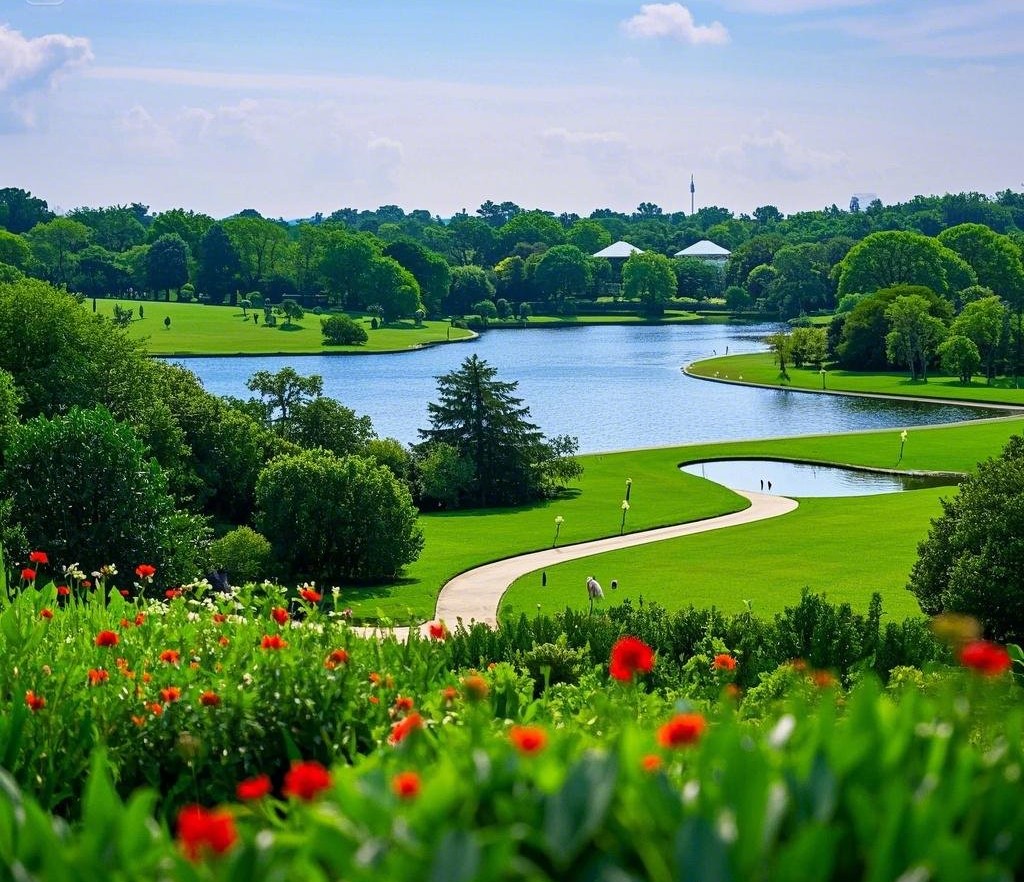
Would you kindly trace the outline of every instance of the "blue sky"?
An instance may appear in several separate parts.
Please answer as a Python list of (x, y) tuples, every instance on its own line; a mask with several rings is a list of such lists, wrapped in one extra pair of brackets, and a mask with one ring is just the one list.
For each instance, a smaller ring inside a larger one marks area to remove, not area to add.
[(714, 0), (646, 4), (621, 0), (446, 0), (434, 3), (402, 0), (4, 0), (0, 13), (0, 186), (24, 186), (61, 208), (142, 200), (157, 210), (183, 205), (221, 216), (249, 207), (285, 218), (390, 203), (446, 215), (489, 199), (584, 214), (599, 206), (629, 211), (646, 199), (673, 210), (689, 207), (689, 174), (695, 174), (698, 204), (719, 204), (744, 212), (769, 202), (788, 212), (846, 203), (853, 192), (875, 192), (887, 203), (923, 193), (1024, 189), (1018, 151), (1024, 129), (1019, 107), (1024, 87), (1024, 3), (1019, 0)]

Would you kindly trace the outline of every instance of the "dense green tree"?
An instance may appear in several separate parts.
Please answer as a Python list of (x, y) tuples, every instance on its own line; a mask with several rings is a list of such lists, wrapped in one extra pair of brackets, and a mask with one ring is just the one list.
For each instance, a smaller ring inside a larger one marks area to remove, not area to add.
[(92, 230), (92, 242), (112, 252), (120, 252), (144, 242), (146, 237), (146, 229), (129, 206), (118, 205), (104, 208), (92, 208), (84, 207), (71, 210), (66, 216), (70, 219), (83, 223)]
[(241, 526), (227, 533), (212, 543), (210, 549), (211, 562), (214, 567), (225, 570), (234, 583), (239, 585), (269, 577), (272, 549), (269, 541), (261, 534), (247, 526)]
[(420, 296), (420, 287), (413, 274), (393, 258), (382, 256), (371, 261), (367, 283), (366, 296), (370, 303), (379, 307), (384, 322), (392, 322), (403, 316), (411, 316), (423, 305)]
[(414, 465), (412, 454), (402, 443), (393, 438), (382, 438), (372, 437), (367, 440), (360, 455), (371, 458), (379, 465), (387, 467), (397, 479), (408, 486), (412, 483)]
[(912, 294), (897, 297), (885, 308), (885, 316), (890, 329), (886, 335), (886, 351), (888, 359), (893, 363), (905, 364), (910, 371), (912, 379), (927, 379), (927, 368), (939, 345), (945, 338), (948, 329), (943, 321), (931, 315), (929, 301), (921, 295)]
[(511, 251), (517, 243), (542, 243), (548, 247), (563, 244), (565, 240), (565, 232), (558, 220), (546, 212), (533, 210), (522, 212), (514, 216), (498, 230), (501, 244), (507, 254)]
[(443, 442), (435, 442), (426, 447), (417, 461), (417, 468), (422, 508), (430, 510), (434, 508), (453, 509), (458, 507), (461, 499), (471, 492), (474, 475), (473, 462), (451, 445)]
[(384, 250), (384, 255), (394, 259), (411, 273), (419, 285), (422, 304), (428, 315), (436, 316), (441, 314), (443, 302), (448, 293), (451, 282), (451, 268), (442, 256), (411, 239), (401, 239), (388, 245)]
[(11, 233), (20, 234), (27, 232), (36, 226), (51, 221), (54, 217), (45, 200), (32, 196), (30, 192), (17, 188), (0, 188), (0, 226)]
[(3, 451), (18, 422), (18, 413), (21, 400), (21, 396), (17, 388), (14, 376), (5, 370), (0, 369), (0, 466), (3, 461)]
[(289, 420), (281, 424), (281, 434), (288, 440), (301, 447), (309, 449), (321, 448), (340, 456), (364, 453), (367, 443), (376, 436), (369, 416), (358, 416), (349, 408), (326, 396), (319, 396), (293, 407)]
[(608, 231), (599, 222), (589, 219), (578, 220), (566, 231), (565, 236), (567, 244), (575, 246), (588, 255), (592, 255), (611, 244), (612, 238)]
[(130, 285), (130, 274), (117, 262), (115, 254), (98, 245), (90, 245), (83, 249), (77, 256), (75, 272), (72, 282), (73, 289), (89, 298), (117, 296), (125, 292)]
[(739, 313), (749, 308), (752, 304), (751, 295), (743, 288), (739, 286), (733, 285), (727, 288), (724, 293), (725, 303), (728, 309), (735, 313)]
[(199, 291), (206, 294), (213, 303), (220, 303), (229, 298), (232, 306), (237, 304), (239, 274), (241, 267), (240, 257), (237, 249), (221, 223), (213, 223), (199, 239), (195, 254), (196, 258), (196, 284)]
[(63, 218), (56, 218), (51, 221), (39, 224), (32, 228), (27, 235), (32, 253), (33, 262), (37, 274), (56, 285), (65, 285), (70, 282), (75, 266), (75, 254), (85, 248), (89, 243), (91, 235), (89, 228), (79, 222)]
[(222, 222), (222, 226), (237, 250), (240, 262), (240, 277), (243, 290), (260, 289), (261, 282), (275, 273), (281, 265), (287, 254), (288, 236), (284, 227), (276, 222), (257, 217), (239, 215)]
[(336, 345), (357, 345), (367, 342), (368, 334), (365, 327), (346, 315), (336, 314), (321, 319), (321, 327), (326, 343)]
[[(776, 252), (785, 245), (785, 240), (779, 235), (772, 232), (756, 236), (734, 248), (727, 263), (725, 275), (726, 284), (736, 284), (741, 285), (745, 283), (751, 271), (756, 267), (763, 264), (771, 264)], [(719, 244), (729, 247), (716, 239)]]
[(215, 223), (214, 219), (208, 215), (178, 208), (156, 214), (147, 228), (147, 243), (152, 244), (165, 235), (177, 235), (187, 244), (190, 254), (197, 254), (202, 237)]
[(940, 293), (946, 293), (948, 284), (939, 243), (930, 238), (916, 233), (901, 231), (886, 231), (872, 234), (854, 246), (839, 265), (839, 296), (849, 293), (868, 293), (900, 285), (920, 285)]
[(806, 326), (794, 328), (790, 333), (790, 357), (795, 368), (801, 368), (808, 364), (820, 368), (827, 356), (827, 331), (825, 327)]
[(32, 254), (28, 244), (23, 236), (0, 229), (0, 264), (6, 264), (24, 270), (28, 267)]
[(373, 293), (370, 289), (374, 263), (380, 253), (379, 246), (371, 235), (331, 229), (326, 235), (323, 244), (323, 254), (319, 268), (325, 291), (332, 300), (349, 309), (363, 308), (373, 301)]
[(287, 424), (298, 407), (323, 394), (323, 381), (320, 375), (301, 375), (289, 366), (274, 373), (264, 370), (255, 372), (246, 383), (248, 389), (258, 394), (263, 400), (266, 406), (267, 419), (271, 422)]
[(937, 351), (941, 361), (941, 365), (944, 372), (957, 376), (963, 385), (969, 385), (973, 374), (981, 367), (981, 358), (978, 348), (972, 340), (959, 334), (951, 333), (939, 346)]
[[(452, 218), (448, 226), (449, 238), (453, 256), (457, 263), (463, 265), (492, 265), (500, 254), (499, 234), (495, 228), (480, 219), (460, 214)], [(506, 248), (506, 253), (511, 250)]]
[(438, 377), (439, 402), (427, 404), (431, 428), (420, 431), (422, 455), (428, 455), (432, 444), (443, 443), (455, 449), (459, 457), (472, 464), (472, 480), (463, 495), (463, 501), (479, 506), (515, 505), (544, 495), (550, 488), (537, 464), (551, 461), (552, 451), (537, 426), (529, 421), (529, 410), (514, 393), (518, 384), (496, 380), (496, 369), (474, 354), (463, 361), (460, 369)]
[(192, 580), (201, 570), (208, 532), (203, 519), (178, 514), (164, 474), (128, 425), (117, 422), (106, 409), (74, 409), (51, 420), (39, 416), (17, 428), (8, 441), (0, 481), (3, 495), (12, 500), (14, 516), (33, 548), (45, 549), (56, 567), (78, 561), (86, 570), (113, 562), (127, 584), (138, 563), (156, 565), (158, 582), (173, 585)]
[(994, 377), (996, 358), (998, 354), (1004, 327), (1007, 320), (1007, 310), (1000, 298), (993, 295), (967, 303), (960, 314), (953, 321), (950, 328), (951, 335), (965, 337), (973, 343), (986, 370), (986, 376), (990, 383)]
[(180, 290), (188, 281), (188, 265), (189, 253), (187, 243), (178, 234), (166, 234), (156, 239), (151, 245), (146, 257), (147, 284), (153, 290), (165, 292), (165, 298), (169, 303), (171, 288)]
[(722, 296), (724, 288), (724, 275), (721, 268), (708, 261), (695, 258), (684, 257), (673, 260), (673, 267), (677, 281), (677, 292), (680, 297), (692, 298), (701, 301)]
[(802, 313), (824, 309), (832, 305), (832, 288), (829, 278), (830, 268), (825, 247), (816, 243), (804, 243), (796, 245), (787, 245), (777, 250), (771, 264), (778, 276), (768, 287), (766, 293), (768, 307), (779, 312), (785, 318), (795, 317)]
[(622, 291), (625, 298), (639, 301), (646, 315), (651, 316), (659, 316), (663, 314), (665, 304), (672, 298), (676, 291), (676, 278), (671, 260), (663, 255), (652, 252), (636, 252), (626, 260), (622, 270)]
[(342, 580), (376, 580), (395, 577), (403, 566), (417, 559), (423, 545), (423, 534), (417, 524), (417, 513), (407, 488), (385, 467), (358, 456), (339, 457), (319, 449), (275, 458), (260, 476), (257, 486), (257, 527), (271, 542), (278, 558), (294, 575), (313, 577), (328, 584)]
[(990, 638), (1002, 641), (1024, 641), (1024, 437), (1013, 436), (1000, 456), (981, 463), (976, 472), (961, 482), (957, 493), (942, 501), (943, 514), (933, 522), (928, 536), (918, 547), (919, 557), (912, 569), (908, 586), (927, 615), (954, 612), (970, 615), (979, 620)]
[(477, 209), (477, 213), (483, 221), (494, 227), (499, 227), (505, 224), (514, 216), (521, 213), (522, 209), (513, 202), (507, 201), (497, 204), (488, 199)]
[(525, 263), (522, 257), (516, 256), (511, 256), (504, 259), (494, 266), (494, 281), (496, 292), (500, 296), (513, 302), (521, 302), (528, 297)]
[(490, 279), (482, 268), (474, 266), (463, 266), (452, 268), (452, 279), (448, 297), (444, 304), (445, 311), (450, 315), (457, 316), (465, 315), (470, 311), (472, 304), (484, 300), (493, 299), (495, 292), (494, 286)]
[(752, 213), (752, 217), (759, 225), (766, 226), (775, 224), (784, 220), (784, 216), (775, 205), (765, 205), (755, 208)]
[(587, 257), (579, 248), (573, 245), (557, 245), (544, 252), (537, 264), (534, 274), (534, 285), (540, 297), (546, 300), (559, 301), (569, 296), (577, 296), (585, 294), (591, 282), (591, 275)]
[(281, 302), (280, 311), (285, 316), (284, 328), (290, 327), (293, 320), (298, 320), (304, 317), (304, 309), (298, 302), (292, 299), (286, 299)]

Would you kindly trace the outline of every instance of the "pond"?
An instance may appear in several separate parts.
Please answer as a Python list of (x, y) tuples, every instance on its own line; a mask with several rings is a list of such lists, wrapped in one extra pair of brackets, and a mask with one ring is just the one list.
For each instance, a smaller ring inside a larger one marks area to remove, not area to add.
[(875, 471), (774, 460), (735, 459), (697, 462), (681, 466), (682, 471), (705, 478), (733, 489), (770, 492), (774, 494), (793, 497), (833, 497), (873, 495), (935, 487), (956, 485), (956, 477), (945, 475), (918, 475)]
[(999, 414), (976, 408), (886, 401), (743, 387), (692, 379), (681, 372), (684, 364), (716, 354), (752, 352), (764, 349), (763, 338), (779, 326), (710, 324), (657, 326), (630, 325), (543, 329), (507, 329), (487, 331), (476, 340), (397, 354), (329, 356), (190, 358), (179, 361), (197, 374), (212, 393), (247, 398), (246, 380), (257, 370), (277, 370), (289, 364), (302, 374), (321, 374), (325, 392), (360, 414), (370, 415), (378, 435), (410, 443), (419, 440), (417, 430), (427, 426), (427, 404), (436, 398), (436, 376), (455, 369), (474, 352), (497, 369), (499, 379), (519, 382), (518, 394), (530, 409), (532, 419), (546, 435), (577, 435), (583, 453), (692, 442), (832, 432), (952, 422)]

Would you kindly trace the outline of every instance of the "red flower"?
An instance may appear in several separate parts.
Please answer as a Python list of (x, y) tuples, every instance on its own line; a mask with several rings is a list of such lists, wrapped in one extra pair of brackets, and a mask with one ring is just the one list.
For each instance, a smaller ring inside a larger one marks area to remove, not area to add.
[(128, 598), (130, 594), (130, 592), (126, 589), (120, 589), (120, 593), (124, 598)]
[(179, 687), (173, 686), (169, 686), (161, 689), (160, 694), (164, 702), (170, 703), (178, 701), (180, 699), (181, 691)]
[(104, 669), (100, 668), (98, 669), (90, 669), (88, 672), (88, 677), (90, 685), (96, 686), (109, 680), (109, 673)]
[(221, 624), (225, 622), (227, 617), (226, 614), (220, 613), (216, 613), (212, 615), (212, 620), (214, 623)]
[(288, 611), (284, 608), (280, 607), (274, 607), (271, 611), (271, 616), (278, 624), (283, 626), (290, 618)]
[(1006, 649), (996, 644), (981, 639), (968, 644), (960, 651), (960, 660), (963, 665), (976, 671), (986, 676), (998, 676), (1011, 668), (1012, 661)]
[(349, 660), (349, 655), (345, 649), (341, 648), (332, 651), (325, 660), (324, 665), (327, 669), (333, 669), (341, 665), (347, 664)]
[(736, 667), (737, 663), (734, 657), (725, 653), (715, 655), (713, 662), (714, 669), (719, 670), (733, 671)]
[(706, 726), (706, 722), (700, 714), (692, 713), (678, 714), (669, 721), (659, 728), (657, 735), (658, 742), (662, 747), (674, 748), (693, 744), (699, 740)]
[(540, 752), (546, 747), (548, 739), (546, 731), (538, 726), (524, 726), (514, 725), (509, 731), (509, 736), (513, 745), (521, 754), (530, 755)]
[(641, 761), (641, 766), (644, 771), (650, 773), (658, 771), (662, 765), (662, 758), (655, 754), (648, 754), (643, 757)]
[(322, 599), (322, 594), (310, 588), (304, 588), (300, 590), (300, 596), (307, 601), (311, 603), (319, 603)]
[(182, 596), (182, 591), (179, 589), (166, 589), (165, 592), (165, 597), (172, 600)]
[(41, 564), (45, 565), (49, 563), (47, 552), (39, 551), (32, 551), (29, 555), (29, 561), (32, 563)]
[(255, 800), (260, 799), (269, 794), (271, 790), (271, 781), (269, 775), (263, 774), (258, 776), (244, 780), (238, 783), (236, 787), (236, 794), (239, 799), (244, 800)]
[(811, 679), (817, 687), (823, 689), (831, 687), (836, 684), (836, 679), (829, 671), (823, 670), (815, 670), (811, 675)]
[(261, 648), (264, 649), (280, 650), (287, 647), (287, 642), (282, 639), (279, 635), (276, 634), (272, 635), (265, 635), (262, 639)]
[(25, 703), (33, 713), (43, 709), (46, 705), (46, 700), (41, 696), (37, 696), (32, 690), (28, 690), (25, 695)]
[(47, 608), (43, 608), (40, 612), (40, 617), (47, 620), (52, 619), (53, 613), (51, 609)]
[(141, 626), (145, 620), (145, 615), (140, 612), (136, 616), (133, 623), (137, 626)]
[(419, 713), (413, 712), (401, 720), (393, 724), (388, 740), (391, 745), (398, 745), (403, 741), (413, 732), (422, 729), (424, 724), (423, 719)]
[(153, 566), (148, 564), (141, 564), (136, 567), (135, 574), (142, 579), (152, 579), (157, 569)]
[(172, 649), (168, 649), (161, 652), (159, 657), (161, 661), (170, 664), (177, 665), (180, 660), (180, 655), (179, 651)]
[(161, 716), (164, 711), (164, 707), (159, 703), (154, 702), (148, 705), (150, 710), (154, 716)]
[(646, 643), (630, 635), (619, 639), (612, 647), (610, 660), (609, 671), (611, 677), (620, 681), (627, 682), (632, 681), (636, 673), (648, 673), (652, 670), (654, 663), (654, 652)]
[(405, 800), (410, 800), (414, 799), (419, 795), (421, 787), (421, 783), (419, 775), (413, 771), (405, 771), (394, 776), (392, 780), (392, 789), (396, 796)]
[(58, 596), (66, 596), (70, 595), (70, 590), (66, 585), (62, 585), (57, 587), (57, 592)]
[(331, 787), (331, 774), (320, 762), (309, 761), (307, 762), (294, 762), (284, 778), (283, 795), (295, 797), (304, 801), (312, 801), (319, 793)]
[(201, 705), (207, 707), (216, 707), (222, 702), (218, 694), (208, 690), (201, 693), (199, 701)]
[(448, 635), (448, 630), (445, 624), (440, 621), (431, 621), (428, 626), (428, 632), (431, 639), (439, 641), (443, 641), (447, 639)]
[(81, 586), (86, 589), (92, 588), (92, 582), (86, 578), (81, 581)]
[(218, 638), (218, 643), (222, 646), (226, 646), (230, 644), (230, 639), (223, 635)]
[(487, 682), (480, 674), (470, 674), (463, 678), (462, 684), (468, 699), (475, 702), (481, 701), (486, 698), (489, 690)]
[(115, 632), (108, 630), (104, 630), (99, 632), (95, 639), (95, 645), (99, 647), (112, 647), (117, 645), (119, 641), (119, 637)]
[(25, 567), (21, 572), (21, 576), (24, 581), (30, 582), (35, 580), (36, 576), (36, 570), (31, 568)]
[(225, 810), (209, 810), (197, 805), (188, 805), (179, 812), (177, 820), (177, 834), (179, 842), (187, 858), (192, 861), (197, 861), (208, 851), (218, 855), (227, 852), (237, 841), (238, 837), (232, 814)]
[(414, 701), (412, 697), (404, 696), (398, 696), (396, 698), (394, 706), (397, 711), (406, 712), (411, 711), (414, 706)]
[(447, 704), (452, 704), (458, 699), (459, 693), (455, 687), (451, 686), (447, 686), (442, 691), (442, 699)]

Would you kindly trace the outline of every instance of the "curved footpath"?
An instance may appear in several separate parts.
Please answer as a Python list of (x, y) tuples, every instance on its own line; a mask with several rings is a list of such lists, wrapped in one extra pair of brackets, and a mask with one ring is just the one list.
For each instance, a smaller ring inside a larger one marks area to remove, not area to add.
[[(435, 618), (453, 627), (460, 618), (464, 623), (479, 622), (496, 628), (498, 606), (503, 595), (517, 578), (541, 568), (602, 553), (739, 525), (780, 516), (796, 509), (798, 502), (786, 497), (736, 490), (737, 494), (749, 500), (751, 506), (741, 511), (712, 518), (524, 554), (483, 565), (458, 575), (443, 586), (437, 600)], [(364, 627), (353, 629), (363, 636), (379, 636), (392, 634), (399, 640), (407, 639), (410, 629), (405, 627), (387, 629)], [(428, 623), (418, 628), (425, 637), (428, 632)]]

